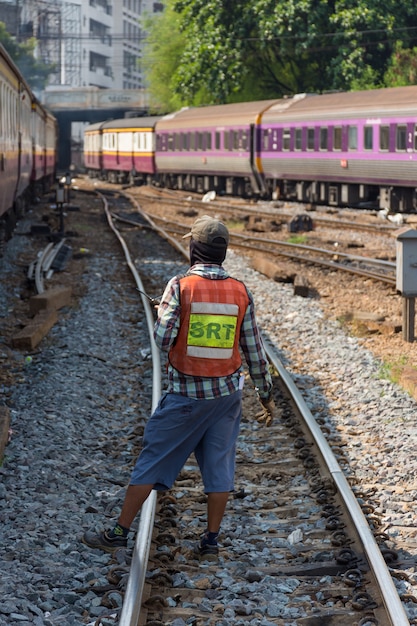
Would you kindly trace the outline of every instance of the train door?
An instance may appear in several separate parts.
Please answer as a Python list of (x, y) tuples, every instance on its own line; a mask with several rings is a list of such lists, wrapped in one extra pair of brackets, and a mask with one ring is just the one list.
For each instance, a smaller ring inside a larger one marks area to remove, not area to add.
[(117, 167), (119, 170), (120, 162), (120, 133), (113, 133), (114, 139), (115, 158)]

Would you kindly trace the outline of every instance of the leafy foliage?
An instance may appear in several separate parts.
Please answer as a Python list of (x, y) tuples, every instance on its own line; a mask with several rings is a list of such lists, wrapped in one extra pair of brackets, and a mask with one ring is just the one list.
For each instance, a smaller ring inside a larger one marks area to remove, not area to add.
[(21, 44), (17, 43), (15, 40), (7, 31), (4, 23), (0, 21), (0, 42), (4, 47), (13, 60), (28, 83), (34, 91), (44, 89), (49, 75), (54, 69), (54, 65), (47, 65), (37, 60), (34, 56), (34, 52), (36, 45), (36, 40), (33, 38), (27, 40)]
[(144, 22), (144, 29), (150, 33), (147, 40), (146, 53), (143, 60), (143, 67), (150, 96), (152, 109), (156, 112), (169, 111), (180, 108), (185, 101), (176, 94), (173, 78), (180, 63), (184, 47), (184, 42), (179, 25), (179, 17), (168, 3), (164, 12), (155, 19), (147, 18)]
[[(281, 97), (302, 92), (320, 92), (334, 90), (369, 89), (384, 86), (414, 82), (415, 71), (413, 60), (417, 43), (417, 13), (411, 0), (399, 3), (395, 0), (323, 0), (165, 0), (165, 15), (152, 22), (149, 27), (153, 63), (157, 58), (162, 67), (170, 61), (172, 70), (163, 82), (166, 90), (162, 100), (165, 105), (199, 105)], [(151, 69), (149, 75), (151, 86), (159, 70)], [(162, 23), (165, 41), (161, 36)], [(159, 52), (155, 56), (155, 45)]]

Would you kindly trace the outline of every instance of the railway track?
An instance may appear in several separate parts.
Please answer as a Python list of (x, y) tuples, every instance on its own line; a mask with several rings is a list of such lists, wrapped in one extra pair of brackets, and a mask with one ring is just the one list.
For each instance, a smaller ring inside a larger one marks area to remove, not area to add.
[[(180, 475), (173, 491), (150, 499), (142, 513), (119, 625), (188, 623), (197, 624), (372, 624), (401, 626), (409, 623), (389, 571), (381, 554), (381, 549), (391, 563), (395, 557), (384, 545), (384, 537), (374, 538), (364, 518), (371, 509), (366, 493), (360, 493), (361, 508), (313, 419), (290, 380), (285, 385), (286, 373), (270, 350), (276, 371), (276, 402), (282, 411), (281, 418), (268, 430), (260, 428), (253, 419), (257, 406), (252, 393), (246, 392), (243, 423), (238, 453), (237, 489), (226, 516), (222, 531), (222, 549), (218, 564), (199, 562), (194, 553), (194, 547), (204, 526), (205, 497), (200, 484), (196, 465), (191, 458)], [(160, 377), (160, 363), (156, 360), (155, 377)], [(159, 386), (155, 383), (153, 402), (157, 401)], [(144, 295), (144, 306), (150, 308), (149, 299)], [(152, 324), (152, 312), (146, 315)]]
[[(313, 246), (282, 241), (261, 236), (255, 236), (231, 232), (231, 246), (239, 248), (241, 252), (257, 253), (263, 256), (267, 253), (269, 259), (276, 257), (284, 257), (304, 265), (315, 265), (335, 271), (340, 271), (375, 280), (392, 286), (396, 286), (396, 263), (380, 259), (350, 254), (327, 249), (319, 248)], [(177, 221), (173, 221), (148, 212), (145, 214), (166, 233), (170, 233), (172, 237), (181, 236), (187, 232), (187, 227)], [(116, 219), (123, 220), (123, 217), (115, 215)]]
[[(144, 187), (138, 189), (139, 197), (150, 203), (172, 205), (182, 208), (186, 205), (190, 209), (200, 209), (203, 203), (207, 212), (220, 211), (234, 215), (240, 212), (244, 214), (276, 220), (280, 225), (287, 224), (294, 216), (294, 212), (285, 208), (286, 203), (282, 203), (278, 206), (278, 202), (257, 202), (256, 205), (240, 202), (233, 204), (231, 200), (224, 202), (217, 197), (215, 203), (206, 202), (197, 194), (191, 194), (165, 189), (160, 189)], [(399, 227), (394, 224), (375, 221), (366, 222), (359, 219), (348, 219), (323, 215), (310, 206), (306, 207), (300, 204), (299, 213), (308, 213), (317, 225), (326, 226), (332, 228), (353, 229), (373, 232), (391, 234)], [(377, 210), (373, 213), (377, 216)], [(334, 212), (341, 212), (333, 209)]]

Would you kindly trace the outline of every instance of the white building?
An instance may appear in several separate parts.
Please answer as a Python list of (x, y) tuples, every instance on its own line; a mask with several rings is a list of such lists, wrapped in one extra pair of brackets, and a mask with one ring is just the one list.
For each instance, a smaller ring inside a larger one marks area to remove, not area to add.
[(150, 0), (40, 0), (12, 0), (11, 4), (19, 8), (20, 20), (19, 30), (16, 35), (20, 41), (26, 37), (33, 35), (38, 41), (37, 56), (44, 61), (55, 65), (55, 69), (50, 78), (49, 84), (54, 86), (81, 87), (93, 86), (101, 88), (124, 89), (136, 89), (145, 87), (140, 61), (143, 53), (144, 35), (142, 22), (145, 14), (160, 13), (163, 9), (163, 3)]

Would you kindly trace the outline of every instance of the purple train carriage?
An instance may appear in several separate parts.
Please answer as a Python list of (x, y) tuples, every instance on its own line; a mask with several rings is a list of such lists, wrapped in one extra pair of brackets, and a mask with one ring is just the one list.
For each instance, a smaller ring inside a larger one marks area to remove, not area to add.
[(394, 88), (313, 96), (295, 97), (291, 100), (292, 104), (284, 109), (278, 104), (270, 106), (263, 115), (260, 128), (261, 166), (269, 192), (276, 190), (285, 197), (340, 206), (347, 205), (353, 206), (372, 202), (381, 208), (401, 212), (417, 210), (417, 86)]
[(256, 194), (263, 195), (265, 189), (258, 162), (254, 154), (254, 147), (256, 140), (256, 129), (263, 111), (273, 104), (276, 100), (261, 102), (252, 102), (195, 108), (186, 108), (160, 119), (156, 128), (156, 154), (155, 158), (159, 183), (165, 186), (204, 193), (213, 190), (219, 193), (239, 196)]
[[(128, 171), (135, 172), (137, 181), (202, 193), (213, 190), (221, 194), (270, 198), (277, 197), (340, 206), (372, 206), (399, 212), (417, 212), (417, 86), (319, 95), (302, 95), (274, 100), (183, 109), (160, 118), (123, 119), (89, 127), (86, 131), (85, 163), (89, 171), (88, 159), (93, 162), (92, 170), (116, 182), (125, 182)], [(155, 141), (154, 152), (145, 151), (151, 167), (145, 172), (145, 163), (133, 160), (138, 151), (132, 143), (135, 135), (148, 124), (147, 130)], [(89, 135), (100, 134), (102, 145), (89, 152)]]

